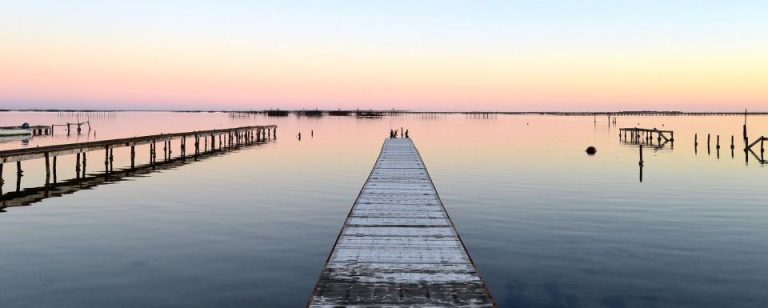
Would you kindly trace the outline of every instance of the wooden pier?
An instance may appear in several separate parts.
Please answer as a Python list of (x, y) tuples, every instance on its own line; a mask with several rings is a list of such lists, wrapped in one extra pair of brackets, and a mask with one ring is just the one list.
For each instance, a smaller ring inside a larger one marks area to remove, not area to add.
[[(752, 153), (757, 160), (762, 164), (764, 164), (768, 163), (768, 162), (765, 158), (765, 142), (768, 141), (768, 137), (762, 136), (746, 146), (745, 151), (746, 152), (748, 151)], [(760, 146), (759, 155), (754, 152), (753, 148), (759, 144)], [(747, 141), (746, 138), (745, 141)]]
[(347, 217), (309, 302), (308, 307), (494, 307), (495, 303), (469, 255), (442, 203), (420, 156), (411, 139), (386, 139), (376, 163)]
[(659, 144), (662, 144), (662, 141), (667, 142), (674, 142), (674, 131), (670, 130), (659, 130), (655, 128), (651, 129), (641, 128), (634, 127), (636, 128), (619, 128), (619, 136), (620, 140), (623, 137), (624, 142), (637, 143), (641, 143), (644, 139), (647, 143), (651, 143), (656, 135)]
[(29, 130), (29, 133), (24, 135), (38, 136), (47, 135), (53, 135), (53, 127), (44, 125), (31, 125), (26, 127), (20, 126), (8, 126), (0, 127), (0, 130)]
[[(189, 157), (197, 158), (202, 152), (208, 152), (260, 142), (276, 138), (276, 125), (267, 126), (249, 126), (225, 129), (151, 135), (135, 137), (75, 143), (35, 147), (0, 151), (0, 192), (2, 191), (3, 179), (3, 166), (8, 163), (16, 162), (16, 176), (17, 180), (16, 191), (20, 190), (20, 183), (23, 175), (22, 162), (27, 160), (44, 159), (46, 176), (46, 185), (51, 182), (51, 175), (55, 184), (56, 182), (57, 157), (64, 155), (76, 155), (76, 162), (75, 169), (77, 177), (86, 177), (87, 152), (98, 151), (104, 152), (104, 170), (107, 174), (113, 171), (113, 148), (130, 147), (130, 166), (132, 170), (135, 166), (136, 146), (149, 145), (149, 165), (157, 164), (157, 143), (162, 142), (163, 160), (160, 162), (167, 162), (173, 158), (172, 141), (177, 140), (181, 159)], [(191, 147), (192, 153), (187, 154), (187, 138), (192, 139), (193, 143)]]

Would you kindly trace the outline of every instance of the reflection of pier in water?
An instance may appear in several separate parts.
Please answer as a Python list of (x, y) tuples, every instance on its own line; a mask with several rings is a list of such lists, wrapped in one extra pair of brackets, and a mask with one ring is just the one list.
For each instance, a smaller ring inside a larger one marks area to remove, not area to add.
[(242, 149), (260, 145), (268, 142), (271, 140), (265, 140), (257, 142), (251, 143), (231, 148), (226, 148), (200, 153), (197, 158), (185, 157), (181, 156), (161, 162), (139, 165), (132, 168), (128, 167), (108, 172), (101, 172), (71, 179), (38, 187), (26, 188), (22, 190), (10, 192), (0, 195), (0, 213), (5, 212), (6, 208), (13, 207), (28, 206), (48, 198), (59, 197), (82, 190), (92, 189), (100, 185), (109, 184), (141, 177), (145, 176), (158, 171), (175, 169), (175, 168), (232, 152)]

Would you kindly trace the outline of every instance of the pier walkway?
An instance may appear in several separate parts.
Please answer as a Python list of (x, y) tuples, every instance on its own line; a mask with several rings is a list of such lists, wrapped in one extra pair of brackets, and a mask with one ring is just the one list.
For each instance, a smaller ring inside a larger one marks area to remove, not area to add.
[(346, 220), (308, 304), (308, 307), (495, 307), (495, 303), (468, 254), (436, 191), (426, 168), (411, 138), (399, 139), (386, 139), (377, 161)]

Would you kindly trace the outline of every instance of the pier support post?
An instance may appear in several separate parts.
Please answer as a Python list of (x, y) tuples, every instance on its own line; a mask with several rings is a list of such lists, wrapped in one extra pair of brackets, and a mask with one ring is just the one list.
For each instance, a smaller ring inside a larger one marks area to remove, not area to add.
[(57, 183), (57, 156), (54, 156), (53, 159), (53, 171), (52, 169), (53, 175), (53, 182), (54, 184)]
[(80, 177), (81, 163), (80, 156), (82, 155), (78, 152), (76, 155), (76, 163), (75, 168), (76, 174), (76, 178), (78, 178)]
[(641, 143), (639, 146), (639, 155), (640, 159), (639, 162), (639, 166), (644, 166), (643, 153), (643, 146)]
[(50, 182), (50, 177), (51, 173), (50, 166), (50, 155), (47, 151), (44, 155), (45, 159), (46, 177), (46, 187)]
[(87, 154), (88, 153), (84, 152), (82, 154), (82, 178), (85, 178), (87, 171)]
[(111, 148), (110, 147), (109, 154), (109, 168), (110, 172), (113, 172), (113, 162), (114, 161), (113, 150), (115, 149)]
[(0, 195), (2, 195), (2, 187), (4, 183), (3, 174), (3, 163), (0, 163)]
[(107, 144), (107, 146), (105, 146), (105, 158), (104, 163), (105, 169), (105, 173), (109, 174), (109, 156), (110, 148)]
[(130, 150), (130, 157), (131, 169), (135, 169), (135, 144), (132, 144)]
[(196, 161), (199, 155), (199, 136), (197, 134), (194, 136), (195, 140), (195, 144), (194, 142), (195, 150), (195, 159)]
[(170, 160), (172, 157), (172, 140), (168, 140), (167, 143), (167, 147), (168, 151), (167, 156), (168, 154), (167, 160)]
[(22, 171), (21, 161), (17, 161), (16, 163), (17, 171), (17, 179), (16, 192), (18, 192), (20, 191), (21, 183), (21, 179), (23, 175), (23, 169)]

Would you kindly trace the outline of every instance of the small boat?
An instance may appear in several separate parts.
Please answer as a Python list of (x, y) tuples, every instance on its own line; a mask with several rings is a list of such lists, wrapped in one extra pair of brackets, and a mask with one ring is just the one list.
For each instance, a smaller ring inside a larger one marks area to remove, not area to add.
[(25, 123), (20, 126), (2, 127), (0, 127), (0, 137), (15, 136), (25, 136), (32, 135), (33, 131), (28, 123)]

